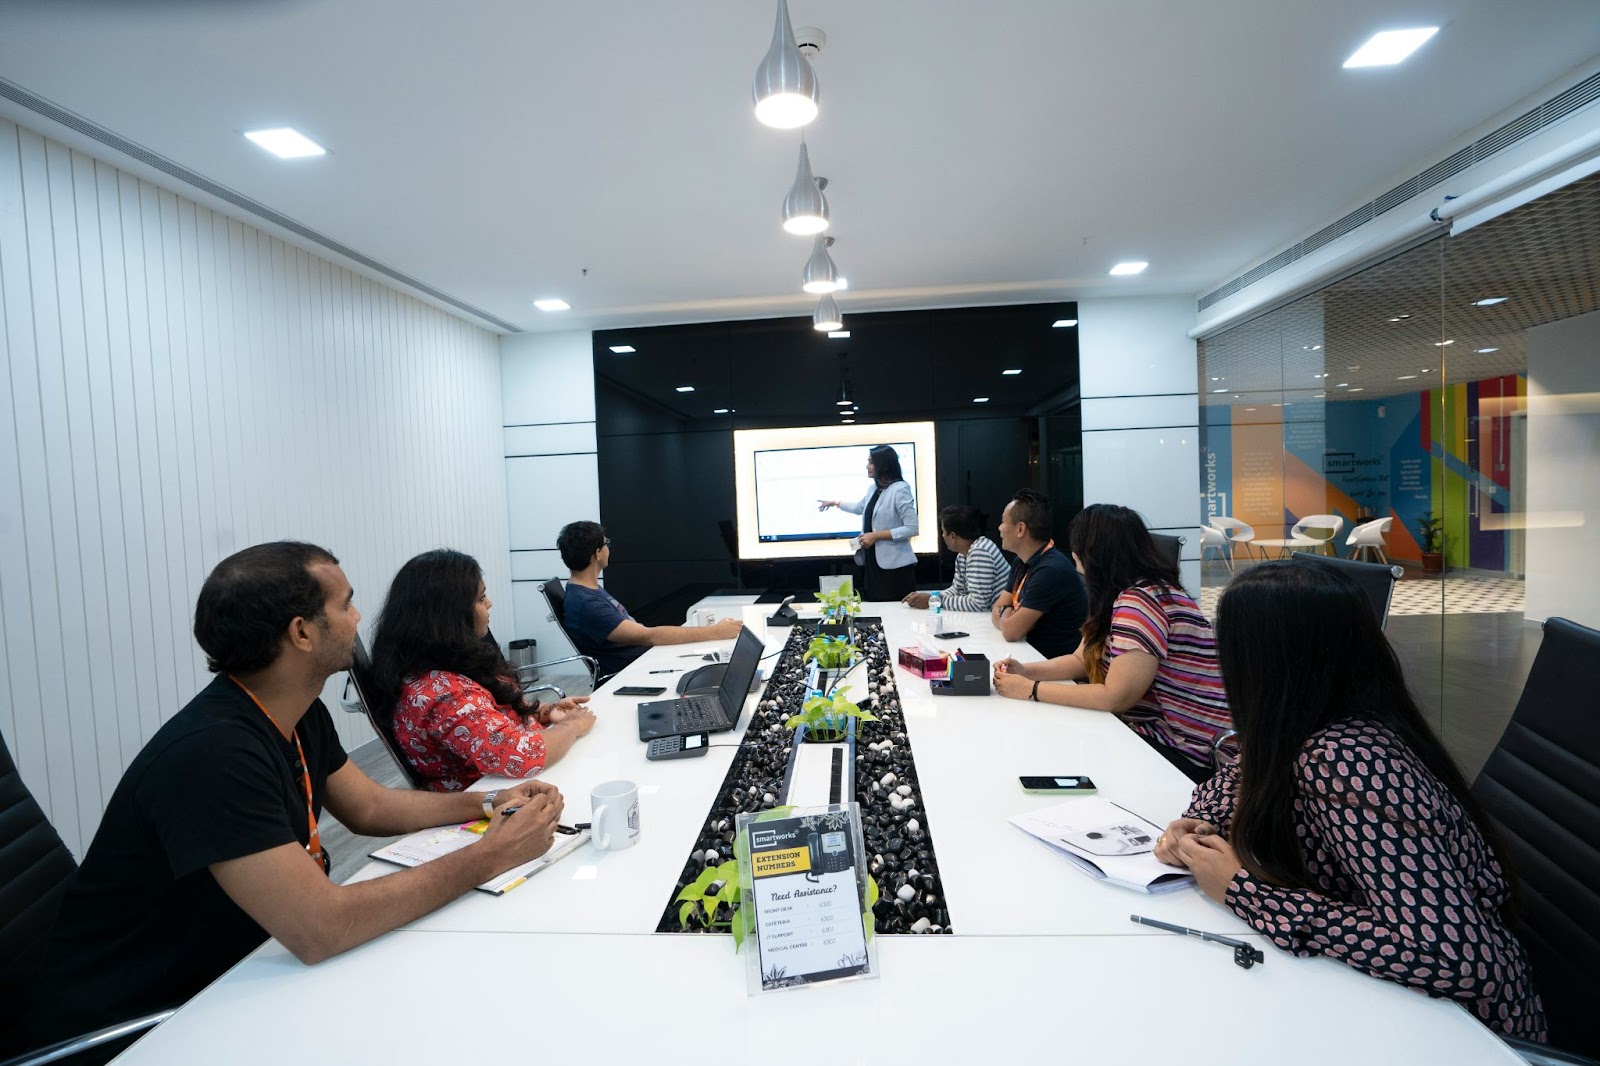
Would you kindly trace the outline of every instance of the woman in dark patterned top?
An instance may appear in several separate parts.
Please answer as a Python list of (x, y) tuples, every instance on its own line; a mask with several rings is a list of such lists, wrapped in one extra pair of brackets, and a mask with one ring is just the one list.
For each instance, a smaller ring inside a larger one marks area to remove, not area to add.
[(1543, 1042), (1547, 1028), (1523, 947), (1507, 926), (1510, 887), (1466, 782), (1426, 723), (1405, 687), (1400, 667), (1363, 594), (1350, 580), (1312, 562), (1270, 562), (1236, 577), (1220, 600), (1217, 624), (1220, 662), (1240, 745), (1239, 761), (1196, 789), (1190, 807), (1158, 840), (1157, 858), (1192, 869), (1202, 889), (1288, 952), (1337, 958), (1368, 974), (1459, 1002), (1495, 1031)]

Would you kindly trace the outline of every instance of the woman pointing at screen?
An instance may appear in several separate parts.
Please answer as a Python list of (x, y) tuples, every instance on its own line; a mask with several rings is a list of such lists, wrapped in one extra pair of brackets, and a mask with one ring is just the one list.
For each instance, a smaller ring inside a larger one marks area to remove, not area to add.
[(870, 450), (866, 471), (873, 482), (872, 487), (860, 501), (850, 503), (837, 500), (819, 500), (819, 510), (837, 507), (848, 512), (863, 515), (863, 530), (855, 557), (857, 568), (856, 586), (865, 601), (897, 601), (914, 591), (916, 558), (909, 541), (918, 533), (918, 518), (912, 490), (903, 477), (898, 455), (892, 447), (881, 445)]

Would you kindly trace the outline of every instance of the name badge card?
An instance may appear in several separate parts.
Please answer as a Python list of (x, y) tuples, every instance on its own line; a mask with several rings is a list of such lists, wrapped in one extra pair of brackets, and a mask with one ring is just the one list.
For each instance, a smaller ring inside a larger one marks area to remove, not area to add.
[(748, 888), (742, 906), (754, 912), (745, 921), (754, 934), (755, 950), (748, 952), (750, 992), (877, 976), (875, 956), (867, 934), (867, 897), (859, 806), (853, 804), (794, 809), (781, 818), (739, 815), (738, 832), (747, 836), (748, 846), (735, 849), (741, 853), (741, 879)]

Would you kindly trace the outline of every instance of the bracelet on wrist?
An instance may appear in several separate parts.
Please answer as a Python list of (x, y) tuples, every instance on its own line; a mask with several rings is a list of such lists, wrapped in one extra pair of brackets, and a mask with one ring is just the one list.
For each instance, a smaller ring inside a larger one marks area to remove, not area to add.
[(1040, 681), (1034, 680), (1030, 698), (1034, 702), (1039, 702), (1038, 691), (1039, 691)]

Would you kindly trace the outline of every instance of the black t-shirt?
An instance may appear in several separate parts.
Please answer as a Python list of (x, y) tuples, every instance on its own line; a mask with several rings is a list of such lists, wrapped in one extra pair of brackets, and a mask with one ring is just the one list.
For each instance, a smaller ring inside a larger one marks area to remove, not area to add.
[[(295, 769), (296, 751), (245, 692), (225, 676), (219, 676), (154, 735), (123, 773), (81, 867), (68, 883), (57, 921), (48, 939), (29, 1026), (32, 1041), (39, 1045), (182, 1003), (225, 972), (266, 939), (267, 934), (222, 891), (207, 867), (293, 842), (304, 846), (310, 838), (303, 786)], [(314, 808), (320, 817), (327, 779), (348, 760), (325, 705), (317, 699), (297, 725), (312, 784)]]
[(1074, 652), (1081, 641), (1081, 629), (1087, 617), (1088, 606), (1086, 591), (1080, 576), (1068, 557), (1052, 546), (1039, 552), (1029, 561), (1017, 561), (1009, 589), (1016, 590), (1019, 580), (1023, 581), (1021, 601), (1018, 606), (1041, 611), (1042, 615), (1027, 636), (1028, 643), (1044, 656), (1054, 657)]

